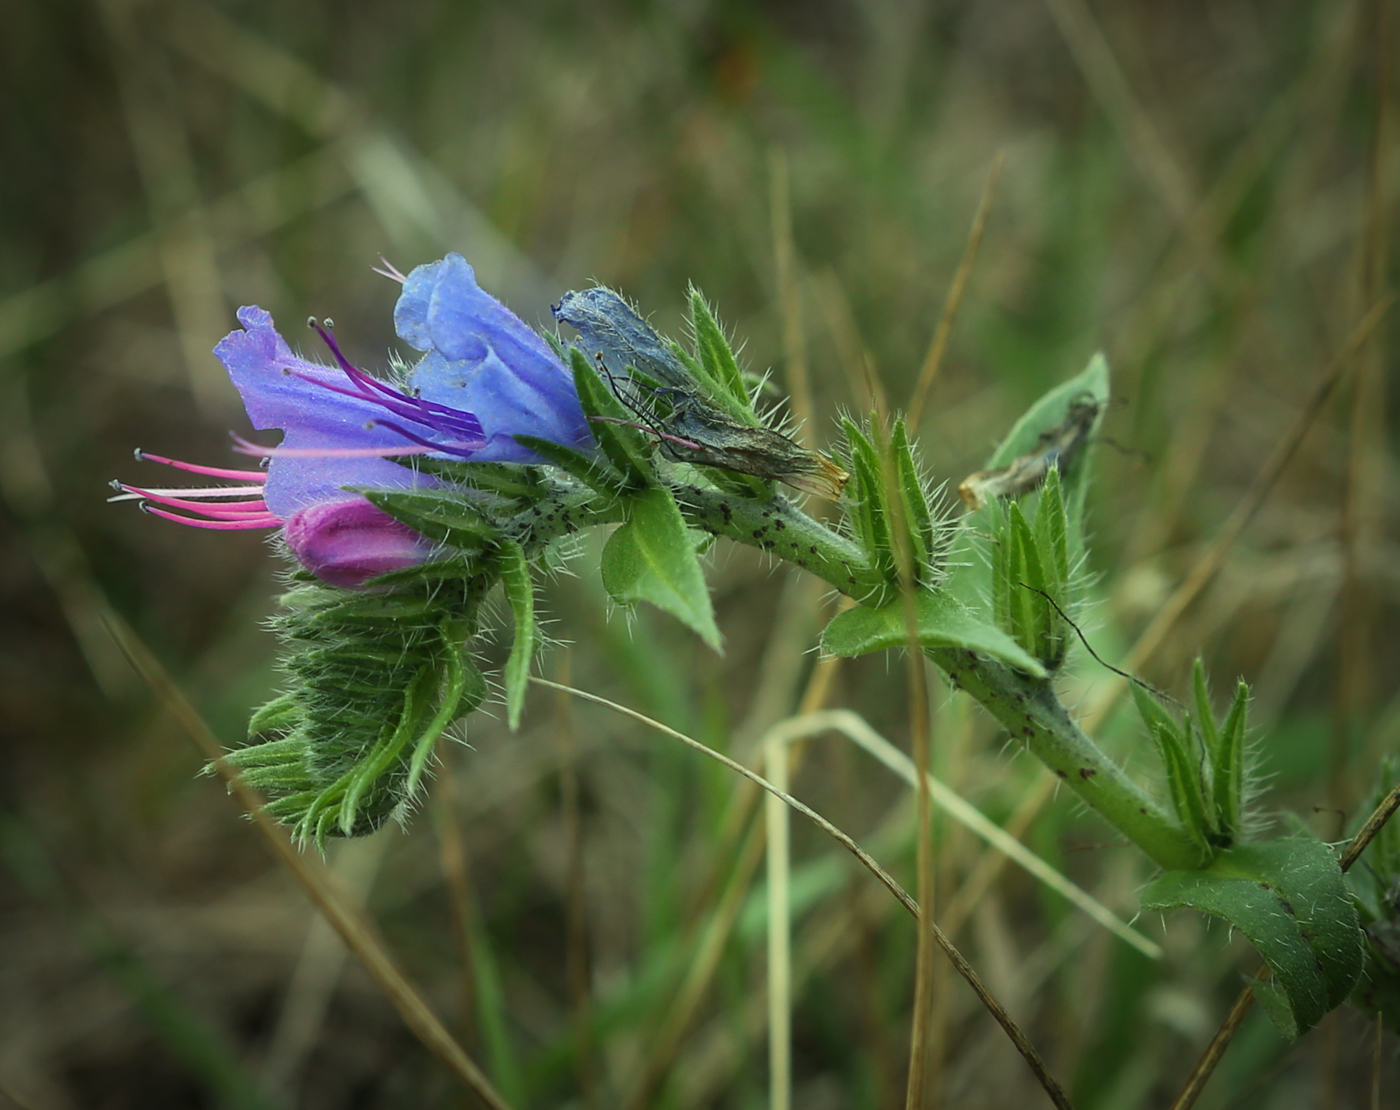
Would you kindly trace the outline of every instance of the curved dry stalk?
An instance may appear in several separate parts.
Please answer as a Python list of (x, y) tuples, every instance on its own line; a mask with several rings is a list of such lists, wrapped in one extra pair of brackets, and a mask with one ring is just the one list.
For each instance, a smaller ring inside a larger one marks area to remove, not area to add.
[[(917, 921), (920, 917), (918, 902), (850, 836), (803, 802), (780, 790), (757, 773), (685, 734), (630, 708), (595, 694), (533, 676), (530, 681), (606, 707), (673, 738), (702, 753), (752, 782), (807, 818), (840, 843), (885, 886)], [(939, 945), (982, 1003), (1002, 1027), (1058, 1110), (1073, 1110), (1062, 1087), (1049, 1072), (1034, 1047), (1002, 1006), (981, 981), (973, 968), (936, 924), (930, 921), (931, 938)]]
[(449, 1033), (418, 992), (401, 973), (361, 915), (336, 891), (323, 869), (301, 854), (278, 824), (264, 812), (262, 798), (242, 781), (238, 771), (225, 761), (219, 740), (159, 661), (117, 614), (104, 610), (102, 617), (105, 627), (131, 665), (206, 756), (242, 804), (279, 859), (294, 876), (308, 897), (356, 956), (414, 1034), (489, 1110), (512, 1110), (490, 1080)]

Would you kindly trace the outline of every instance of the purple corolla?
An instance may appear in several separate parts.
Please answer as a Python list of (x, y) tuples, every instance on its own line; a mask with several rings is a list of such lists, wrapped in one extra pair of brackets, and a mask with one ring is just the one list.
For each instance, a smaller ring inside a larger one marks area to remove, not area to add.
[(356, 489), (402, 490), (437, 486), (435, 479), (393, 460), (418, 454), (468, 461), (542, 462), (511, 437), (524, 433), (588, 451), (593, 443), (569, 373), (538, 334), (476, 284), (472, 269), (458, 253), (415, 269), (407, 278), (390, 273), (405, 285), (394, 314), (399, 336), (426, 354), (399, 388), (352, 365), (342, 354), (328, 326), (311, 322), (336, 360), (332, 368), (295, 355), (263, 308), (244, 306), (237, 313), (241, 325), (214, 348), (240, 393), (254, 428), (283, 430), (283, 443), (267, 450), (243, 444), (244, 451), (268, 456), (267, 470), (234, 470), (193, 465), (138, 452), (137, 457), (238, 484), (195, 489), (150, 489), (114, 483), (125, 498), (139, 498), (151, 513), (195, 527), (225, 530), (280, 527), (293, 554), (315, 575), (335, 585), (355, 587), (380, 574), (419, 564), (431, 556), (432, 544), (367, 501)]

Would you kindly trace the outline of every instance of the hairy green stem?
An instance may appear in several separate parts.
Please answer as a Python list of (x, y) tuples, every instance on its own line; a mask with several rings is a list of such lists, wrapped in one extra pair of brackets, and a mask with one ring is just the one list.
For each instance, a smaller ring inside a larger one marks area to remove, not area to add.
[(1210, 860), (1183, 827), (1137, 785), (1073, 722), (1048, 681), (1025, 676), (995, 660), (962, 649), (940, 648), (925, 652), (956, 685), (976, 698), (1007, 730), (1077, 794), (1160, 865), (1167, 870), (1192, 870), (1206, 866)]
[[(1023, 675), (996, 661), (963, 649), (939, 648), (926, 652), (954, 684), (974, 697), (1018, 740), (1087, 803), (1165, 869), (1198, 869), (1210, 862), (1181, 825), (1139, 787), (1076, 725), (1056, 696), (1051, 682)], [(677, 486), (674, 490), (679, 505), (692, 526), (765, 550), (817, 575), (864, 605), (879, 605), (892, 599), (894, 588), (851, 541), (809, 517), (781, 494), (762, 502), (697, 487)]]
[(777, 494), (764, 502), (699, 487), (677, 486), (672, 489), (683, 514), (693, 527), (764, 550), (814, 574), (861, 603), (878, 605), (895, 596), (890, 583), (870, 564), (861, 550), (850, 540), (809, 517), (783, 495)]

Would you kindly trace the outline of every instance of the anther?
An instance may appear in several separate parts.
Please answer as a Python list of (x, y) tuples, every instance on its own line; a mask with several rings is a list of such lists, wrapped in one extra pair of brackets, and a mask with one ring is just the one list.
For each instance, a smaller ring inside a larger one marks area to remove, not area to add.
[(141, 462), (145, 461), (143, 450), (139, 447), (134, 449), (133, 454), (134, 461)]
[(113, 479), (108, 484), (110, 488), (120, 492), (124, 488), (119, 479)]
[(323, 320), (323, 326), (328, 331), (334, 331), (334, 323), (332, 319), (328, 317)]
[(315, 316), (308, 316), (306, 323), (308, 327), (314, 330), (317, 326), (317, 322)]

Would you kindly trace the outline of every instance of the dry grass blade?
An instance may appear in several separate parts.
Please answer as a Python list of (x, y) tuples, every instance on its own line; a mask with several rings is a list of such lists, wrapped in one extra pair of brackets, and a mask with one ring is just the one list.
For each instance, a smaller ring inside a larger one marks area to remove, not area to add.
[(1189, 177), (1136, 95), (1088, 5), (1082, 0), (1045, 0), (1052, 15), (1094, 95), (1168, 211), (1184, 233), (1205, 274), (1221, 284), (1224, 266), (1213, 242), (1203, 233)]
[(778, 302), (781, 321), (785, 376), (792, 412), (798, 424), (796, 436), (804, 446), (812, 447), (815, 412), (812, 395), (792, 225), (790, 179), (786, 154), (780, 149), (773, 149), (769, 155), (770, 203)]
[[(790, 855), (788, 811), (776, 794), (765, 795), (768, 890), (768, 979), (770, 1091), (769, 1110), (789, 1110), (791, 1103), (791, 1013), (792, 991), (790, 938), (791, 918), (790, 893)], [(788, 786), (788, 750), (785, 742), (770, 740), (765, 746), (765, 771), (777, 790), (786, 793)]]
[(413, 1033), (470, 1090), (491, 1110), (511, 1110), (488, 1078), (455, 1041), (411, 984), (404, 978), (362, 917), (348, 906), (331, 885), (322, 868), (301, 855), (283, 830), (263, 813), (261, 797), (242, 783), (236, 771), (223, 760), (220, 742), (157, 659), (115, 613), (105, 615), (106, 628), (135, 670), (224, 778), (276, 854), (388, 998)]
[[(1372, 306), (1331, 361), (1310, 400), (1221, 529), (1216, 538), (1139, 637), (1124, 662), (1124, 670), (1135, 673), (1154, 655), (1186, 610), (1216, 575), (1241, 532), (1256, 514), (1308, 434), (1321, 411), (1396, 298), (1389, 293)], [(1116, 676), (1083, 714), (1082, 726), (1087, 732), (1108, 713), (1126, 687), (1126, 681)]]
[[(920, 916), (918, 902), (876, 861), (847, 834), (804, 803), (775, 787), (760, 775), (696, 740), (637, 711), (597, 695), (532, 676), (533, 683), (563, 691), (613, 710), (675, 739), (715, 760), (781, 800), (840, 843), (887, 888), (917, 921)], [(1006, 1011), (984, 985), (971, 966), (936, 924), (931, 924), (932, 939), (940, 946), (983, 1004), (997, 1021), (1025, 1060), (1053, 1103), (1062, 1110), (1072, 1110), (1067, 1095), (1046, 1068), (1038, 1053)]]
[[(927, 781), (932, 800), (955, 820), (994, 849), (1079, 908), (1088, 916), (1151, 959), (1161, 959), (1162, 953), (1160, 946), (1130, 927), (1111, 912), (1108, 908), (1032, 852), (1004, 827), (995, 823), (940, 779), (928, 772)], [(838, 731), (913, 787), (917, 781), (917, 771), (912, 760), (871, 726), (864, 718), (850, 710), (834, 709), (795, 717), (774, 729), (770, 736), (787, 742), (826, 731)], [(1047, 785), (1053, 786), (1054, 780), (1046, 778)], [(986, 889), (979, 879), (979, 889)]]
[[(1171, 1110), (1190, 1110), (1253, 1004), (1254, 998), (1252, 990), (1246, 987), (1237, 998), (1230, 1012), (1193, 1070), (1184, 1089), (1172, 1105)], [(1400, 786), (1396, 786), (1373, 812), (1349, 843), (1340, 860), (1341, 870), (1345, 872), (1353, 866), (1371, 842), (1400, 807)]]
[[(733, 795), (721, 823), (714, 859), (731, 865), (723, 870), (728, 879), (720, 886), (721, 869), (713, 865), (699, 888), (702, 893), (693, 905), (691, 917), (697, 916), (701, 907), (712, 907), (689, 969), (676, 996), (668, 1007), (636, 1082), (622, 1105), (630, 1110), (644, 1108), (656, 1083), (663, 1077), (719, 967), (719, 961), (738, 918), (747, 891), (762, 855), (763, 840), (752, 818), (762, 792), (746, 779)], [(837, 656), (820, 657), (811, 673), (797, 709), (798, 714), (813, 713), (823, 704), (843, 661)], [(747, 722), (735, 731), (740, 740), (751, 732), (749, 724), (768, 721), (766, 706), (777, 701), (760, 692)], [(781, 685), (773, 673), (780, 661), (766, 659), (761, 666), (760, 691)], [(775, 641), (785, 639), (782, 630), (787, 621), (781, 618), (774, 632)], [(790, 589), (800, 588), (805, 579), (795, 579)], [(851, 602), (843, 598), (842, 609)]]
[(907, 410), (907, 423), (912, 431), (917, 431), (922, 410), (943, 362), (962, 299), (975, 264), (991, 203), (1004, 163), (1004, 153), (997, 153), (976, 210), (964, 252), (949, 289), (941, 315), (920, 370), (919, 376)]

